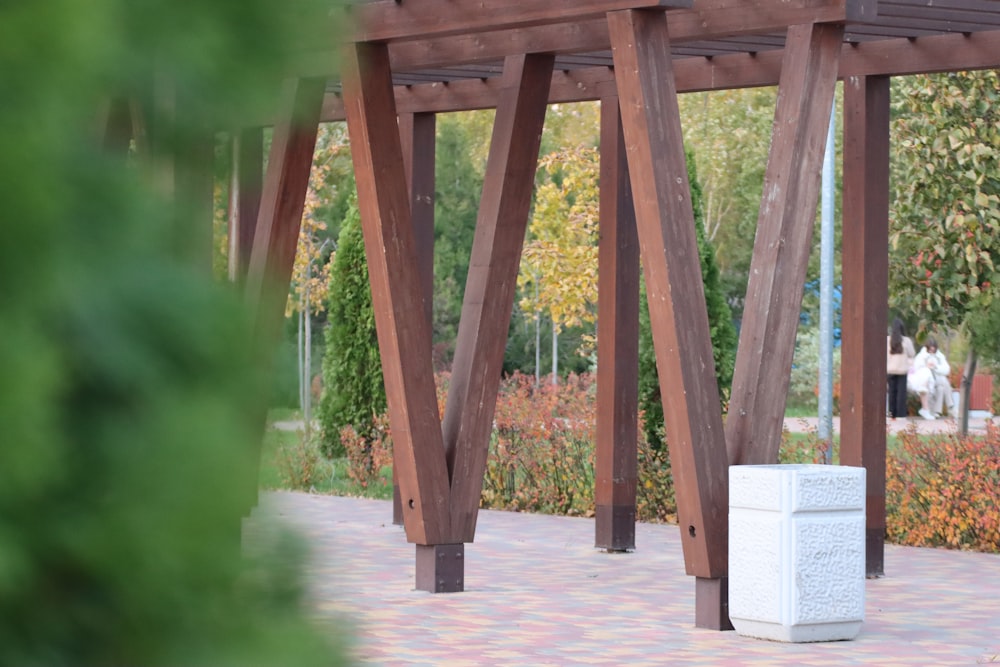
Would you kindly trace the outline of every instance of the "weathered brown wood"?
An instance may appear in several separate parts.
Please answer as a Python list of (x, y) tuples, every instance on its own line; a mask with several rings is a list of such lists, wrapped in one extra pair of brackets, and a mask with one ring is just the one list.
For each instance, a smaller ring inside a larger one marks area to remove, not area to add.
[(434, 204), (435, 180), (436, 116), (432, 113), (403, 113), (398, 117), (403, 153), (403, 159), (410, 196), (411, 215), (416, 245), (425, 313), (428, 323), (432, 323), (432, 310), (434, 275)]
[(384, 42), (460, 34), (467, 34), (564, 22), (569, 16), (578, 20), (603, 15), (609, 11), (640, 7), (690, 7), (693, 0), (520, 0), (514, 3), (507, 0), (479, 0), (474, 3), (461, 4), (446, 0), (422, 0), (418, 2), (397, 2), (393, 0), (380, 0), (351, 7), (356, 16), (355, 26), (349, 37), (356, 42), (375, 41)]
[[(244, 285), (244, 298), (253, 317), (255, 346), (261, 355), (272, 355), (279, 335), (290, 282), (318, 126), (318, 117), (325, 80), (306, 80), (290, 79), (284, 83), (280, 98), (281, 112), (274, 127), (268, 165), (255, 226), (254, 241)], [(248, 482), (247, 512), (257, 501), (257, 467), (260, 457), (258, 442), (254, 458), (254, 475)], [(256, 420), (262, 439), (266, 418), (266, 407), (262, 403), (252, 418)]]
[(238, 130), (233, 133), (232, 146), (232, 162), (233, 166), (230, 183), (229, 228), (229, 247), (228, 270), (230, 280), (241, 285), (245, 282), (252, 251), (257, 219), (260, 208), (263, 183), (263, 131), (260, 127)]
[(504, 77), (506, 89), (499, 99), (472, 250), (443, 427), (452, 491), (452, 526), (456, 541), (470, 542), (474, 537), (490, 435), (522, 248), (526, 230), (554, 56), (549, 54), (513, 56), (506, 60)]
[(995, 68), (1000, 62), (1000, 30), (967, 34), (932, 35), (911, 40), (897, 39), (863, 43), (844, 47), (841, 76), (888, 75), (893, 76), (974, 69)]
[[(399, 127), (407, 185), (410, 193), (411, 214), (420, 273), (425, 315), (429, 326), (433, 331), (434, 239), (434, 209), (436, 128), (436, 118), (434, 114), (424, 113), (404, 113), (399, 115)], [(402, 503), (397, 470), (393, 467), (393, 524), (403, 525)]]
[(728, 577), (710, 578), (712, 579), (697, 577), (695, 584), (695, 625), (699, 628), (724, 631), (733, 630), (733, 626), (729, 616), (728, 589)]
[(697, 243), (665, 15), (641, 10), (609, 13), (608, 18), (621, 104), (621, 111), (659, 378), (663, 393), (664, 418), (678, 505), (678, 520), (682, 534), (686, 571), (698, 577), (715, 578), (727, 574), (728, 471), (721, 413)]
[(597, 338), (598, 345), (597, 400), (595, 458), (595, 547), (614, 551), (635, 549), (637, 463), (639, 292), (639, 248), (618, 98), (617, 94), (607, 94), (601, 101), (599, 249)]
[(886, 522), (886, 432), (885, 428), (886, 348), (881, 343), (887, 330), (889, 201), (889, 153), (890, 86), (888, 77), (848, 77), (844, 84), (843, 227), (842, 270), (843, 292), (842, 316), (841, 427), (840, 464), (866, 467), (867, 492), (866, 503), (866, 573), (870, 576), (884, 575), (884, 542)]
[[(610, 43), (603, 11), (583, 17), (574, 2), (572, 8), (564, 9), (559, 21), (548, 25), (526, 25), (504, 29), (491, 21), (490, 15), (483, 13), (475, 19), (490, 32), (457, 31), (446, 36), (434, 32), (418, 34), (415, 24), (403, 25), (398, 29), (412, 34), (419, 40), (390, 42), (390, 60), (394, 72), (411, 72), (415, 70), (498, 61), (509, 55), (532, 52), (583, 53), (609, 51)], [(741, 35), (758, 35), (781, 32), (789, 25), (812, 22), (861, 21), (873, 15), (875, 3), (869, 0), (699, 0), (688, 8), (670, 10), (670, 39), (674, 45)], [(336, 58), (329, 53), (320, 51), (301, 55), (297, 67), (300, 75), (334, 75)], [(410, 7), (409, 11), (431, 12), (422, 4), (404, 4), (400, 8)], [(499, 0), (507, 9), (520, 11), (520, 5)], [(652, 4), (634, 1), (633, 5)], [(356, 41), (365, 41), (360, 34)]]
[(281, 116), (274, 129), (254, 234), (254, 241), (247, 273), (245, 296), (257, 322), (258, 338), (271, 341), (277, 334), (283, 314), (292, 272), (318, 127), (318, 117), (325, 83), (324, 79), (288, 79), (281, 93)]
[(947, 0), (907, 0), (903, 2), (891, 0), (879, 0), (878, 23), (891, 22), (917, 28), (958, 32), (969, 32), (982, 29), (983, 25), (1000, 25), (1000, 16), (997, 15), (995, 2), (988, 0), (981, 2), (971, 2), (966, 0), (960, 3)]
[[(895, 75), (992, 68), (1000, 61), (1000, 31), (958, 35), (934, 35), (913, 40), (897, 39), (843, 45), (841, 53), (839, 77), (871, 75)], [(712, 58), (688, 58), (674, 61), (676, 87), (680, 93), (774, 85), (778, 83), (784, 51), (776, 50), (761, 53), (724, 55)], [(452, 82), (445, 86), (438, 83), (395, 87), (397, 107), (400, 112), (443, 112), (492, 108), (496, 106), (500, 82), (497, 77), (484, 80), (474, 79)], [(549, 103), (599, 100), (601, 86), (614, 81), (613, 70), (606, 66), (554, 72)], [(340, 98), (331, 93), (324, 100), (323, 119), (333, 121), (345, 118)]]
[(430, 356), (430, 328), (424, 315), (423, 296), (395, 107), (387, 52), (384, 44), (355, 44), (343, 49), (344, 93), (362, 223), (393, 441), (393, 455), (398, 474), (407, 540), (423, 545), (450, 544), (461, 540), (450, 539), (449, 504), (450, 494)]
[(789, 29), (778, 94), (769, 156), (751, 266), (726, 428), (730, 462), (740, 464), (776, 463), (779, 446), (796, 332), (820, 186), (820, 174), (837, 73), (843, 25), (799, 25)]

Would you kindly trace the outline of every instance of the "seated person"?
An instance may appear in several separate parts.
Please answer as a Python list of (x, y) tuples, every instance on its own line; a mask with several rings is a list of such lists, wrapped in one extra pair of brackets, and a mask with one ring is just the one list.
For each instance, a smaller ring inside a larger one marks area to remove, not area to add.
[(952, 389), (949, 379), (950, 367), (944, 355), (940, 352), (934, 339), (929, 338), (914, 359), (913, 366), (908, 382), (908, 387), (919, 395), (921, 402), (920, 416), (927, 420), (940, 418), (942, 409), (947, 403), (949, 416), (955, 417), (956, 409), (952, 401)]

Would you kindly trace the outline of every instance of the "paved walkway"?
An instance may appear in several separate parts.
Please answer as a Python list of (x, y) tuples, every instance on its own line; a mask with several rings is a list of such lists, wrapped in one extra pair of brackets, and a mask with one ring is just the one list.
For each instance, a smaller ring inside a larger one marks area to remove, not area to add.
[(300, 527), (313, 547), (308, 583), (319, 615), (352, 632), (359, 663), (374, 665), (482, 666), (655, 665), (968, 665), (1000, 663), (1000, 555), (893, 546), (886, 546), (886, 577), (866, 582), (866, 618), (859, 638), (848, 642), (784, 644), (745, 638), (734, 633), (703, 630), (693, 627), (694, 581), (684, 573), (678, 528), (671, 525), (638, 524), (635, 553), (609, 554), (593, 548), (593, 519), (480, 511), (476, 542), (466, 546), (466, 592), (434, 595), (414, 590), (414, 546), (406, 543), (402, 528), (391, 524), (391, 504), (383, 501), (281, 492), (266, 495), (246, 526), (251, 544), (262, 516), (275, 514)]
[[(951, 418), (944, 418), (932, 420), (926, 420), (920, 417), (910, 417), (897, 419), (887, 419), (886, 425), (888, 433), (896, 433), (911, 428), (922, 434), (947, 433), (954, 433), (958, 431), (958, 421)], [(784, 427), (791, 432), (815, 432), (818, 428), (818, 417), (792, 417), (784, 419)], [(1000, 417), (970, 417), (969, 424), (969, 430), (970, 434), (984, 433), (989, 422), (1000, 425)], [(840, 417), (835, 415), (832, 419), (834, 434), (840, 434)]]

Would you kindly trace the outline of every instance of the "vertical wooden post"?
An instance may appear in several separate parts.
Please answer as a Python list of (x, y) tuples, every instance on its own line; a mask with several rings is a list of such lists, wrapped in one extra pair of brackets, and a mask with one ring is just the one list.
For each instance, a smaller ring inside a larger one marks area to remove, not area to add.
[(253, 245), (248, 266), (245, 291), (247, 302), (253, 310), (260, 340), (273, 341), (278, 335), (288, 293), (315, 146), (320, 108), (326, 79), (313, 79), (289, 79), (283, 86), (280, 112), (275, 124), (253, 238)]
[(844, 30), (843, 25), (809, 24), (789, 27), (782, 64), (774, 124), (751, 267), (726, 428), (730, 462), (737, 464), (777, 463), (795, 339), (819, 193), (821, 170)]
[(404, 113), (399, 116), (399, 125), (403, 154), (403, 160), (410, 197), (412, 223), (416, 245), (422, 292), (425, 298), (424, 309), (428, 323), (432, 325), (434, 277), (434, 201), (435, 187), (436, 117), (435, 113)]
[(885, 420), (886, 402), (886, 348), (882, 343), (887, 331), (890, 89), (888, 77), (857, 76), (846, 78), (844, 84), (843, 219), (842, 279), (843, 283), (843, 334), (841, 396), (840, 403), (841, 425), (840, 464), (864, 467), (867, 471), (866, 526), (866, 574), (871, 577), (884, 575), (886, 440)]
[(507, 335), (514, 300), (517, 275), (527, 224), (554, 59), (551, 54), (509, 56), (505, 61), (502, 91), (497, 109), (466, 286), (447, 405), (443, 425), (451, 481), (453, 534), (464, 543), (473, 541)]
[[(430, 356), (430, 329), (426, 317), (395, 105), (387, 45), (358, 42), (347, 46), (342, 51), (343, 93), (358, 189), (358, 198), (393, 439), (393, 457), (398, 473), (407, 539), (417, 544), (418, 569), (422, 563), (420, 546), (450, 545), (457, 542), (450, 528), (450, 493)], [(417, 582), (434, 581), (436, 577), (422, 578), (418, 571)]]
[(238, 130), (233, 133), (232, 150), (232, 175), (230, 183), (229, 228), (229, 279), (239, 285), (244, 284), (251, 256), (263, 184), (263, 128), (257, 127)]
[[(432, 113), (405, 113), (399, 115), (399, 127), (406, 178), (410, 194), (411, 213), (423, 294), (425, 315), (433, 335), (434, 247), (434, 202), (435, 182), (436, 116)], [(393, 524), (403, 525), (402, 504), (397, 473), (394, 465), (393, 470)]]
[(696, 625), (721, 629), (729, 627), (723, 579), (728, 572), (728, 466), (722, 420), (686, 164), (666, 18), (661, 11), (629, 10), (607, 14), (646, 285), (658, 372), (663, 393), (664, 419), (677, 497), (678, 513), (687, 573), (696, 578)]
[(612, 551), (634, 550), (636, 508), (639, 303), (639, 249), (618, 95), (614, 93), (601, 96), (601, 111), (598, 316), (598, 360), (595, 471), (595, 546)]

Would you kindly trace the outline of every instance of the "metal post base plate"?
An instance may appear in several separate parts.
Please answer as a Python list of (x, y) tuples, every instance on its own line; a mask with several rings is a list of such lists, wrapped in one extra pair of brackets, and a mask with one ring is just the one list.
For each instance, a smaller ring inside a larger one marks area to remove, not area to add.
[(416, 545), (416, 589), (434, 593), (460, 592), (464, 590), (464, 543), (457, 544), (433, 545)]
[(635, 505), (597, 505), (595, 509), (595, 547), (604, 549), (610, 552), (635, 551)]
[(695, 624), (697, 628), (725, 631), (734, 629), (729, 617), (728, 602), (728, 578), (706, 578), (696, 577), (696, 613)]

